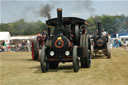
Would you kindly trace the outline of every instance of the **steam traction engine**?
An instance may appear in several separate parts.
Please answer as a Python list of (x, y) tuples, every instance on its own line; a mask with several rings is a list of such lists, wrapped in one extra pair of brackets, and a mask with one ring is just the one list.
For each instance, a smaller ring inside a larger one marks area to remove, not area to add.
[(96, 34), (94, 35), (93, 36), (93, 41), (92, 39), (93, 43), (92, 41), (91, 46), (92, 51), (91, 49), (91, 55), (93, 58), (98, 54), (103, 54), (107, 56), (107, 58), (111, 58), (111, 54), (110, 43), (110, 37), (109, 39), (110, 36), (108, 34), (104, 35), (103, 34), (101, 31), (101, 24), (99, 21), (97, 24), (98, 30)]
[[(73, 68), (74, 72), (78, 72), (79, 68), (79, 60), (81, 63), (81, 67), (88, 68), (90, 67), (91, 63), (90, 51), (90, 47), (89, 43), (90, 41), (88, 35), (84, 34), (80, 34), (80, 26), (84, 24), (85, 22), (85, 20), (79, 18), (73, 17), (62, 17), (62, 10), (63, 9), (59, 8), (57, 10), (57, 18), (49, 19), (46, 23), (48, 26), (48, 34), (47, 38), (46, 43), (42, 48), (40, 58), (40, 63), (42, 72), (47, 72), (49, 68), (51, 69), (55, 69), (57, 68), (59, 63), (62, 62), (62, 63), (69, 62), (73, 62)], [(50, 26), (51, 26), (55, 27), (54, 31), (52, 34), (51, 30)]]
[(39, 33), (38, 34), (36, 38), (37, 39), (32, 40), (31, 44), (32, 42), (32, 60), (38, 60), (39, 58), (40, 51), (44, 44), (45, 44), (46, 34), (47, 33), (43, 33), (43, 35)]

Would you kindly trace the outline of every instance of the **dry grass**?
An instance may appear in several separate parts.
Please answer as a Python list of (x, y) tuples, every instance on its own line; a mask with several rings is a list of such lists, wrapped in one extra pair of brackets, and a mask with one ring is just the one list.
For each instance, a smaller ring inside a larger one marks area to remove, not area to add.
[(30, 53), (22, 52), (14, 53), (16, 52), (8, 52), (0, 53), (0, 77), (1, 83), (0, 85), (128, 85), (128, 50), (127, 50), (120, 48), (116, 48), (112, 50), (112, 57), (111, 59), (107, 59), (104, 57), (99, 58), (97, 59), (93, 59), (92, 62), (92, 67), (87, 69), (80, 68), (79, 72), (78, 73), (74, 73), (72, 67), (72, 63), (62, 64), (60, 65), (58, 69), (54, 70), (48, 70), (50, 71), (46, 73), (42, 73), (40, 67), (40, 63), (36, 61), (32, 61), (31, 59), (31, 55)]

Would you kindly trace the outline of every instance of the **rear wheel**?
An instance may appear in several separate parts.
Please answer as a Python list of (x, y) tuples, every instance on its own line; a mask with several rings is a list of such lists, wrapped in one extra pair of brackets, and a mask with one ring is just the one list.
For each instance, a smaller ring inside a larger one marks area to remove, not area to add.
[(38, 60), (39, 54), (39, 46), (37, 40), (33, 40), (32, 43), (32, 60)]
[(79, 45), (79, 40), (80, 36), (79, 31), (79, 26), (77, 24), (75, 27), (75, 45)]
[(84, 68), (89, 68), (91, 65), (91, 58), (90, 53), (88, 49), (89, 49), (88, 46), (88, 35), (83, 35), (83, 41), (82, 45), (83, 49), (83, 55), (80, 59), (81, 63), (81, 67)]
[(82, 48), (83, 44), (83, 36), (85, 35), (81, 35), (80, 40), (80, 45)]
[(43, 73), (44, 71), (44, 73), (48, 71), (49, 65), (48, 67), (47, 57), (45, 53), (46, 47), (44, 45), (41, 51), (40, 62), (41, 69)]
[(74, 46), (73, 49), (73, 70), (74, 72), (78, 72), (79, 70), (79, 59), (77, 55), (77, 46)]
[(111, 50), (110, 45), (111, 44), (107, 43), (107, 51), (106, 55), (107, 53), (107, 58), (111, 58)]

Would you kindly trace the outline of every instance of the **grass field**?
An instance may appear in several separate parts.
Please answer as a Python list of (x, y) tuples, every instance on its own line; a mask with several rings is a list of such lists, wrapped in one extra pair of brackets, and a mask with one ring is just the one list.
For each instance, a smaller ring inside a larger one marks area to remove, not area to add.
[(115, 48), (113, 49), (112, 50), (112, 58), (110, 59), (106, 59), (106, 57), (100, 57), (97, 59), (92, 59), (92, 64), (91, 68), (83, 69), (85, 68), (80, 68), (79, 72), (75, 73), (73, 71), (72, 67), (72, 63), (60, 64), (58, 69), (53, 70), (51, 69), (46, 73), (42, 73), (40, 67), (40, 63), (36, 61), (32, 61), (31, 58), (31, 53), (23, 52), (6, 52), (0, 53), (0, 85), (128, 85), (128, 50), (126, 50), (122, 48)]

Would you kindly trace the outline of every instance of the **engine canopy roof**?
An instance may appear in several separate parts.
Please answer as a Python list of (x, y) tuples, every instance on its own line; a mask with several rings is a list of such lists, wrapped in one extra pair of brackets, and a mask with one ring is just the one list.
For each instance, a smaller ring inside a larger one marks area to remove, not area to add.
[[(86, 25), (85, 21), (86, 23), (86, 20), (80, 18), (74, 17), (64, 17), (62, 18), (63, 22), (63, 25), (70, 25), (68, 24), (75, 25), (76, 24), (81, 25), (85, 24)], [(47, 25), (57, 26), (57, 18), (53, 18), (48, 20), (46, 22)]]

